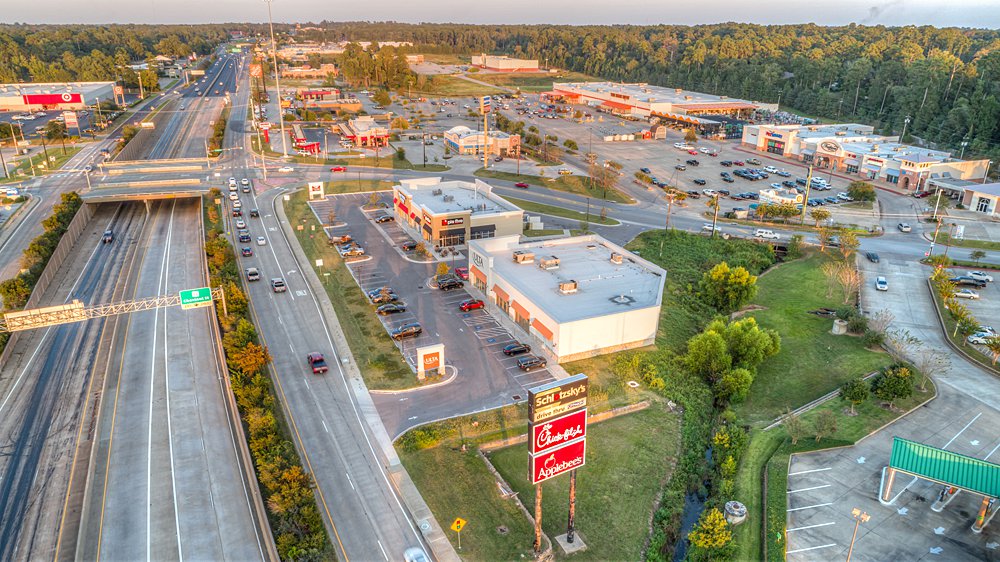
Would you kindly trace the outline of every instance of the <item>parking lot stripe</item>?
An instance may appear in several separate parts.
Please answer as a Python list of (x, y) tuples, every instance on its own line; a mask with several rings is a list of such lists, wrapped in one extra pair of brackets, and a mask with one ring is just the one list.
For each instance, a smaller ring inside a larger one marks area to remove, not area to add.
[(1000, 450), (1000, 443), (998, 443), (997, 446), (992, 449), (989, 454), (984, 457), (984, 460), (988, 460), (999, 448)]
[(786, 551), (786, 554), (791, 554), (808, 551), (826, 548), (830, 547), (837, 546), (836, 543), (829, 544), (813, 547), (799, 549)]
[(824, 523), (794, 528), (787, 529), (786, 532), (790, 532), (809, 529), (819, 527), (827, 526), (835, 524), (835, 522), (827, 522), (829, 523)]
[(787, 508), (786, 512), (791, 512), (820, 507), (828, 506), (833, 504), (833, 501), (828, 503), (818, 504), (814, 505), (788, 509)]
[(957, 433), (956, 433), (954, 437), (945, 444), (941, 449), (945, 449), (966, 430), (973, 423), (983, 414), (980, 412)]
[(786, 493), (794, 493), (808, 491), (825, 488), (828, 487), (833, 486), (830, 484), (825, 484), (827, 485), (823, 485), (806, 488), (797, 490), (790, 490)]
[(791, 473), (788, 474), (788, 476), (792, 476), (811, 473), (817, 472), (824, 471), (832, 470), (831, 466), (826, 468), (824, 468), (808, 470)]

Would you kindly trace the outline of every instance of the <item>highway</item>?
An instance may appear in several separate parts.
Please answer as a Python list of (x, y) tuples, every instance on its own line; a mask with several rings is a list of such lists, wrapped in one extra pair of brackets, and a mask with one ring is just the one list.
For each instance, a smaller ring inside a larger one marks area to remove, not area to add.
[[(402, 504), (386, 472), (387, 460), (376, 444), (376, 435), (355, 396), (335, 349), (330, 329), (324, 321), (319, 302), (305, 278), (278, 221), (275, 206), (281, 204), (282, 190), (271, 189), (258, 195), (257, 191), (243, 195), (245, 208), (260, 208), (261, 219), (248, 219), (252, 237), (265, 236), (267, 246), (254, 246), (255, 257), (241, 259), (241, 267), (255, 266), (260, 268), (263, 281), (250, 284), (248, 291), (256, 323), (272, 355), (275, 386), (306, 468), (316, 481), (316, 495), (337, 555), (344, 560), (397, 561), (408, 547), (422, 546), (420, 534)], [(249, 88), (243, 88), (235, 100), (229, 129), (224, 143), (227, 148), (242, 145)], [(251, 169), (251, 157), (246, 151), (234, 150), (221, 164), (237, 177), (244, 177)], [(307, 369), (306, 354), (315, 351), (324, 353), (332, 369), (324, 375), (314, 375)], [(271, 292), (267, 279), (283, 276), (290, 290), (280, 294)]]

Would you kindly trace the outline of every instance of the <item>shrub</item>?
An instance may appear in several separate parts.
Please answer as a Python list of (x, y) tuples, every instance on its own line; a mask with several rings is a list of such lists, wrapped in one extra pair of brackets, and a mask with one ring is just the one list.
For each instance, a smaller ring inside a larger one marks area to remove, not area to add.
[(866, 317), (859, 315), (854, 315), (848, 319), (847, 327), (849, 332), (856, 334), (862, 334), (866, 332), (868, 327), (868, 320)]
[(862, 341), (866, 347), (873, 348), (880, 346), (885, 342), (885, 334), (877, 331), (868, 329), (864, 333)]

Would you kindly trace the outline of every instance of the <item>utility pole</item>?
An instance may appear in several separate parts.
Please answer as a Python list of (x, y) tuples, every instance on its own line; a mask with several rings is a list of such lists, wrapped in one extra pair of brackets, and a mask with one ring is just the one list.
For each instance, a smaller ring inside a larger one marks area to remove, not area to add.
[(666, 217), (665, 231), (670, 229), (670, 221), (672, 210), (672, 205), (676, 196), (676, 194), (672, 192), (667, 194), (668, 204), (668, 209)]
[(718, 215), (719, 211), (719, 198), (720, 194), (716, 193), (713, 197), (714, 201), (714, 210), (713, 225), (712, 230), (711, 237), (715, 237), (716, 232)]
[(570, 472), (569, 497), (569, 507), (566, 543), (573, 544), (575, 537), (575, 518), (576, 496), (576, 471), (575, 469)]
[(540, 483), (535, 486), (535, 536), (533, 546), (534, 551), (536, 554), (541, 552), (542, 548), (542, 542), (541, 538), (542, 532), (541, 524), (542, 518), (542, 486)]
[(810, 165), (807, 173), (805, 193), (803, 201), (803, 207), (802, 211), (800, 224), (804, 224), (805, 219), (806, 215), (811, 187), (812, 174), (814, 166)]
[(422, 143), (423, 159), (423, 167), (426, 168), (427, 161), (426, 150), (426, 132), (422, 130), (421, 139)]
[(278, 109), (278, 119), (282, 142), (282, 150), (284, 158), (288, 157), (287, 141), (285, 131), (283, 113), (281, 105), (281, 95), (278, 64), (276, 50), (276, 43), (274, 38), (272, 14), (271, 11), (271, 4), (273, 0), (263, 0), (267, 3), (268, 11), (272, 57), (274, 65), (275, 81), (275, 88), (277, 97)]
[(911, 121), (911, 118), (908, 114), (904, 119), (904, 126), (902, 132), (900, 136), (900, 142), (904, 142), (905, 132), (906, 134), (906, 129), (908, 125)]
[(42, 133), (38, 135), (40, 139), (43, 147), (43, 151), (45, 156), (45, 161), (48, 162), (49, 160), (49, 156), (47, 152), (47, 149), (44, 138), (44, 133)]

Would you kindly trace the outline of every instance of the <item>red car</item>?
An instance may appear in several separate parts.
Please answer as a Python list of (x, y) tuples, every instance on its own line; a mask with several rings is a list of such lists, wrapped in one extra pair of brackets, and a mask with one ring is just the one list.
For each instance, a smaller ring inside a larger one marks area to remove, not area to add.
[(530, 185), (524, 182), (519, 182), (515, 184), (516, 187), (524, 189), (528, 189)]
[(468, 268), (463, 267), (459, 267), (454, 269), (455, 274), (460, 278), (464, 280), (469, 280), (469, 275)]
[(347, 170), (346, 166), (333, 166), (335, 167), (331, 167), (330, 171), (333, 172), (346, 172)]
[(696, 150), (689, 150), (688, 152), (689, 154), (697, 156), (700, 153)]
[(307, 356), (307, 360), (311, 367), (313, 374), (320, 374), (328, 371), (328, 367), (325, 361), (324, 356), (320, 353), (309, 353)]
[(477, 299), (470, 299), (460, 303), (460, 310), (464, 312), (477, 309), (481, 309), (485, 307), (484, 301)]
[(744, 166), (745, 164), (745, 162), (741, 160), (738, 160), (733, 162), (733, 164), (737, 166)]
[(915, 198), (925, 198), (930, 196), (932, 192), (926, 191), (920, 191), (922, 192), (917, 192), (912, 195)]

